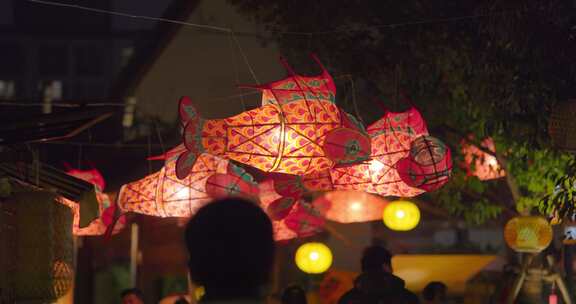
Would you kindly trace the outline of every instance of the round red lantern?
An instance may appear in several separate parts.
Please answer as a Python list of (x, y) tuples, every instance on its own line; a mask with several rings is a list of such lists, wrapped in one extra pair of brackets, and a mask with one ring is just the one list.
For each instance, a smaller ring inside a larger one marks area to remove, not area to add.
[(444, 185), (449, 179), (451, 173), (452, 167), (451, 153), (449, 148), (438, 139), (430, 136), (421, 136), (414, 140), (410, 146), (410, 152), (408, 156), (400, 160), (396, 164), (396, 169), (398, 170), (400, 177), (407, 185), (427, 191), (432, 191), (437, 189)]

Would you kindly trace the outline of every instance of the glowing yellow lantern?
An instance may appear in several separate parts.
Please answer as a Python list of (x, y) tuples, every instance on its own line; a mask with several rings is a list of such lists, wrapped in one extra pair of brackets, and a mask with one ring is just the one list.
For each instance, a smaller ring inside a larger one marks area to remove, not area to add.
[(383, 215), (383, 219), (384, 223), (389, 229), (399, 231), (407, 231), (411, 230), (417, 226), (420, 220), (420, 212), (418, 207), (413, 203), (409, 201), (399, 200), (390, 203), (384, 210)]
[(296, 264), (299, 269), (306, 273), (313, 274), (319, 274), (324, 272), (329, 269), (332, 263), (333, 257), (330, 249), (325, 245), (321, 243), (312, 242), (310, 243), (306, 243), (300, 246), (296, 252), (295, 259)]
[(553, 236), (553, 231), (551, 226), (545, 218), (538, 216), (520, 216), (511, 219), (505, 226), (504, 231), (504, 237), (508, 246), (517, 252), (538, 253), (548, 247), (552, 240)]

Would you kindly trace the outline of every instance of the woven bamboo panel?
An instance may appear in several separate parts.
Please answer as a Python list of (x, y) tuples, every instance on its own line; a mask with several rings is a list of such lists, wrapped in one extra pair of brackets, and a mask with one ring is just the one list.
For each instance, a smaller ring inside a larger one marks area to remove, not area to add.
[(1, 303), (28, 302), (48, 302), (53, 301), (65, 294), (71, 288), (74, 278), (73, 259), (72, 214), (67, 207), (56, 202), (54, 193), (18, 186), (13, 188), (12, 192), (9, 197), (0, 200), (1, 219), (3, 224), (0, 233), (0, 241), (3, 252), (0, 263), (0, 275), (2, 291), (0, 297)]

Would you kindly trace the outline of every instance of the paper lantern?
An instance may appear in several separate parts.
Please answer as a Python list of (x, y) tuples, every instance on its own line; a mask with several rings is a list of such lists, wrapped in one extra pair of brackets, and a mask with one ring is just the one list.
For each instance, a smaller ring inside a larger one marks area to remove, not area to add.
[[(58, 201), (72, 209), (73, 217), (73, 234), (79, 236), (89, 236), (104, 235), (109, 225), (113, 223), (110, 216), (114, 214), (116, 206), (112, 204), (108, 194), (102, 192), (105, 186), (105, 181), (101, 173), (96, 169), (82, 170), (69, 168), (67, 171), (68, 174), (94, 184), (96, 188), (96, 196), (98, 204), (99, 217), (91, 222), (87, 227), (80, 227), (80, 205), (76, 202), (70, 200), (59, 196)], [(126, 221), (125, 216), (121, 216), (116, 223), (112, 233), (115, 234), (119, 232), (124, 228)], [(105, 221), (103, 217), (107, 216), (109, 219)]]
[[(133, 212), (155, 216), (166, 217), (190, 217), (200, 208), (215, 198), (230, 195), (234, 196), (251, 197), (257, 196), (257, 189), (251, 178), (243, 170), (239, 169), (228, 161), (219, 157), (204, 153), (200, 155), (194, 164), (189, 175), (184, 179), (177, 178), (174, 158), (167, 159), (165, 165), (161, 170), (142, 179), (122, 186), (118, 196), (118, 204), (122, 212)], [(242, 172), (239, 176), (237, 172)]]
[(367, 129), (372, 141), (372, 151), (371, 155), (372, 159), (369, 163), (369, 168), (375, 193), (385, 196), (412, 197), (416, 196), (424, 192), (424, 189), (420, 189), (409, 185), (401, 178), (396, 166), (399, 161), (409, 155), (410, 151), (411, 143), (420, 136), (428, 134), (425, 122), (419, 112), (416, 108), (412, 108), (404, 112), (388, 112), (380, 119), (368, 127)]
[(259, 192), (260, 204), (272, 221), (274, 233), (274, 237), (276, 241), (286, 241), (291, 239), (311, 236), (322, 231), (325, 224), (324, 218), (310, 204), (303, 201), (300, 196), (292, 197), (285, 197), (281, 195), (276, 191), (275, 180), (268, 179), (259, 184), (260, 191)]
[(304, 272), (310, 274), (319, 274), (324, 272), (328, 270), (332, 264), (332, 259), (333, 259), (331, 250), (325, 245), (321, 243), (312, 242), (310, 243), (306, 243), (300, 246), (297, 250), (295, 256), (295, 261), (298, 268)]
[[(357, 162), (368, 159), (370, 154), (370, 139), (358, 130), (350, 128), (345, 124), (348, 120), (345, 113), (336, 107), (333, 96), (333, 83), (330, 90), (317, 90), (312, 83), (306, 83), (306, 79), (289, 70), (290, 76), (286, 79), (254, 87), (264, 91), (265, 99), (271, 101), (256, 109), (250, 110), (226, 119), (205, 120), (200, 117), (189, 98), (183, 97), (180, 101), (180, 112), (181, 120), (185, 126), (184, 139), (187, 150), (180, 156), (177, 167), (178, 177), (184, 178), (193, 166), (199, 153), (205, 152), (231, 159), (254, 167), (266, 172), (274, 172), (301, 175), (330, 168), (336, 163), (346, 163)], [(334, 83), (329, 75), (325, 70), (320, 78), (325, 78), (327, 82)]]
[(342, 223), (349, 223), (373, 221), (381, 219), (385, 207), (387, 203), (385, 200), (375, 195), (369, 194), (365, 192), (351, 191), (332, 191), (325, 194), (314, 200), (313, 205), (316, 210), (327, 219)]
[(518, 216), (520, 217), (515, 217), (508, 221), (504, 229), (504, 237), (508, 246), (517, 252), (537, 253), (542, 251), (551, 243), (553, 235), (552, 227), (545, 218), (537, 216)]
[(408, 156), (398, 161), (395, 167), (399, 173), (401, 178), (407, 185), (427, 191), (432, 191), (437, 189), (444, 185), (449, 179), (451, 173), (452, 165), (451, 154), (450, 149), (439, 140), (430, 136), (422, 136), (411, 142), (410, 152)]
[[(482, 180), (487, 180), (505, 177), (505, 172), (500, 166), (495, 156), (489, 154), (481, 150), (476, 146), (468, 143), (464, 140), (462, 143), (462, 152), (464, 156), (465, 167), (469, 176), (475, 176)], [(492, 138), (487, 138), (482, 141), (481, 146), (485, 149), (495, 153), (495, 146)]]
[(409, 201), (399, 200), (389, 203), (385, 208), (383, 214), (383, 219), (384, 223), (389, 229), (397, 231), (408, 231), (414, 229), (418, 224), (420, 220), (420, 212), (418, 207), (413, 203)]

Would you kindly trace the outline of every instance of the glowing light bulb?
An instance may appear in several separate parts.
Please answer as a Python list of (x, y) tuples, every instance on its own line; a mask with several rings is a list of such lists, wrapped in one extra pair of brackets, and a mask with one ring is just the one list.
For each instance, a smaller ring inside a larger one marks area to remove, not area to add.
[(352, 204), (351, 202), (350, 209), (354, 211), (360, 211), (358, 210), (362, 209), (362, 204), (359, 202), (353, 202)]
[(370, 170), (374, 173), (379, 172), (384, 168), (384, 164), (381, 162), (376, 160), (372, 160), (370, 163)]
[(174, 195), (175, 198), (179, 200), (185, 200), (189, 199), (189, 193), (190, 189), (186, 187), (182, 187), (181, 189), (177, 191)]
[(315, 261), (319, 259), (319, 253), (315, 251), (311, 252), (309, 256), (311, 260)]
[(397, 218), (404, 218), (406, 215), (404, 210), (397, 210), (395, 214)]

